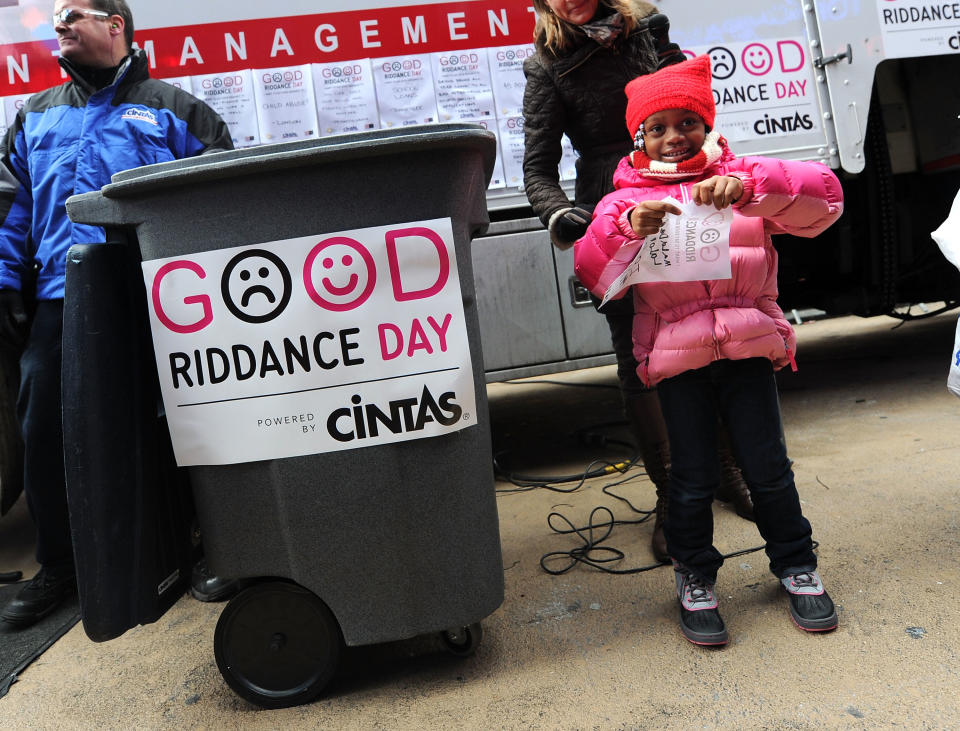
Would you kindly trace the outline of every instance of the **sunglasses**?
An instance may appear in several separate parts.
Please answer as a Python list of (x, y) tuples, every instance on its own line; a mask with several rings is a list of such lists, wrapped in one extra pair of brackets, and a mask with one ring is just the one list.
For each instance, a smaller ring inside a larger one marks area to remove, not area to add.
[(63, 8), (60, 12), (53, 15), (53, 22), (54, 26), (60, 23), (71, 25), (80, 20), (85, 16), (92, 16), (106, 18), (110, 18), (110, 13), (104, 11), (78, 8)]

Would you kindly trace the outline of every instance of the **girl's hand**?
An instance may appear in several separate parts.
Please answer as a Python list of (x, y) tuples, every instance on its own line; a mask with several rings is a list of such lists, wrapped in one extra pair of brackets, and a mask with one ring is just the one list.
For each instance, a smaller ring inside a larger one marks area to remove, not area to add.
[(712, 204), (719, 210), (727, 207), (736, 202), (743, 194), (744, 189), (742, 181), (738, 177), (728, 176), (714, 176), (706, 180), (696, 183), (692, 189), (694, 203), (698, 205), (708, 205)]
[(666, 213), (671, 213), (675, 215), (681, 215), (682, 211), (674, 205), (658, 200), (649, 200), (638, 203), (630, 212), (629, 217), (631, 228), (637, 236), (642, 237), (657, 233), (663, 224)]

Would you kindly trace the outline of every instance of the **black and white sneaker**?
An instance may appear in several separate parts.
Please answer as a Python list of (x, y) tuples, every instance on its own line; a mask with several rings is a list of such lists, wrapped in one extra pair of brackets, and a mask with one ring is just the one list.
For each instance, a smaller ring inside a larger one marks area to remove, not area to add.
[(804, 571), (788, 575), (780, 580), (789, 597), (791, 615), (797, 626), (806, 631), (827, 631), (835, 629), (838, 624), (838, 617), (833, 601), (827, 593), (817, 571)]
[(674, 565), (677, 597), (680, 607), (680, 626), (685, 637), (694, 644), (713, 646), (725, 645), (728, 641), (728, 634), (723, 620), (718, 611), (718, 604), (712, 585), (696, 576), (676, 561)]

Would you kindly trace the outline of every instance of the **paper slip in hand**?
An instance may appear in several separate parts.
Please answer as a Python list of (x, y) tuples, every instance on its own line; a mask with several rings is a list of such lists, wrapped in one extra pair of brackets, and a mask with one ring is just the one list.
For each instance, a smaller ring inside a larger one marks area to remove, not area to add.
[(711, 205), (698, 205), (691, 201), (682, 203), (669, 196), (664, 201), (675, 205), (683, 211), (682, 215), (667, 214), (662, 227), (657, 233), (647, 236), (638, 254), (607, 290), (601, 304), (605, 303), (625, 288), (636, 283), (664, 281), (677, 282), (719, 279), (729, 279), (731, 275), (729, 247), (729, 230), (734, 214), (730, 207), (719, 211)]

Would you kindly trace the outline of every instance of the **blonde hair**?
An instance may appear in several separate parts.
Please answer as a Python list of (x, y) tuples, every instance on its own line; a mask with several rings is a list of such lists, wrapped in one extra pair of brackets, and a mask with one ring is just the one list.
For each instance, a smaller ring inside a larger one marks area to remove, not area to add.
[[(570, 23), (558, 17), (549, 6), (546, 0), (532, 0), (537, 15), (537, 19), (534, 31), (534, 42), (538, 47), (542, 47), (555, 53), (570, 45), (577, 31), (578, 26)], [(628, 35), (635, 25), (637, 20), (633, 12), (633, 6), (630, 0), (599, 0), (598, 4), (612, 9), (622, 15), (624, 19), (624, 36)]]

